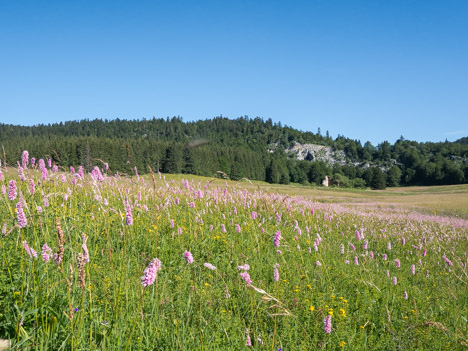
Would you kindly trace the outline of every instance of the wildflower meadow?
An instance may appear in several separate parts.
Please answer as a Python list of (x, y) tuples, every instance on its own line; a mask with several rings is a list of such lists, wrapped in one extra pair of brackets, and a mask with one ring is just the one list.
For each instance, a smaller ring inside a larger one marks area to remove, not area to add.
[(168, 177), (150, 170), (146, 176), (114, 174), (110, 165), (100, 162), (89, 172), (78, 166), (65, 169), (46, 159), (36, 160), (24, 151), (16, 168), (0, 167), (0, 349), (23, 350), (324, 350), (459, 350), (468, 348), (468, 220), (419, 214), (401, 209), (317, 202), (311, 197), (266, 191), (261, 186), (245, 188), (243, 183), (188, 176)]

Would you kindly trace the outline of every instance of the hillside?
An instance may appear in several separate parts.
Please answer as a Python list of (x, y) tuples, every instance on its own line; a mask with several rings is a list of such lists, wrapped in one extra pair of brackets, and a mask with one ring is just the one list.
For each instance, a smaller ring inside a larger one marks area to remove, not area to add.
[(86, 120), (35, 126), (23, 126), (0, 124), (0, 143), (3, 147), (1, 160), (13, 166), (23, 150), (29, 150), (32, 158), (51, 158), (54, 163), (65, 168), (82, 165), (89, 170), (101, 160), (112, 165), (114, 172), (133, 173), (135, 169), (145, 173), (149, 167), (169, 173), (186, 173), (211, 176), (220, 171), (235, 181), (244, 177), (254, 180), (265, 180), (271, 183), (284, 183), (320, 184), (326, 175), (330, 176), (334, 184), (344, 187), (363, 187), (382, 188), (386, 186), (459, 184), (468, 182), (468, 147), (463, 138), (456, 142), (420, 143), (401, 138), (392, 145), (387, 140), (375, 146), (370, 143), (339, 136), (334, 140), (327, 134), (300, 131), (269, 120), (244, 117), (233, 120), (221, 117), (193, 122), (183, 122), (178, 116), (171, 119), (131, 120)]

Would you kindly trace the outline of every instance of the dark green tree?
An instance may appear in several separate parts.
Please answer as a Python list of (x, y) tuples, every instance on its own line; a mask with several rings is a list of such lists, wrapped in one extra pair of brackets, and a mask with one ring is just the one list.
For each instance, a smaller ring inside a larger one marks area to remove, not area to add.
[(387, 171), (387, 186), (392, 187), (394, 187), (399, 186), (402, 174), (401, 169), (394, 165)]
[(174, 143), (168, 147), (166, 155), (166, 160), (165, 160), (163, 169), (165, 173), (173, 173), (177, 174), (182, 172), (183, 160), (183, 147), (179, 144)]

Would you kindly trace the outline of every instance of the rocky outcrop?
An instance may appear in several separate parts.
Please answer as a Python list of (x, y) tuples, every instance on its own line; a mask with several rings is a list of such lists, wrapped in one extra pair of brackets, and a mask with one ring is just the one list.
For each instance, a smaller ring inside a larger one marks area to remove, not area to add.
[(285, 149), (285, 153), (292, 153), (296, 155), (297, 160), (318, 161), (323, 161), (329, 164), (333, 164), (338, 163), (341, 165), (347, 164), (346, 156), (345, 152), (341, 150), (332, 150), (332, 148), (327, 146), (312, 144), (301, 144), (296, 142), (295, 144)]

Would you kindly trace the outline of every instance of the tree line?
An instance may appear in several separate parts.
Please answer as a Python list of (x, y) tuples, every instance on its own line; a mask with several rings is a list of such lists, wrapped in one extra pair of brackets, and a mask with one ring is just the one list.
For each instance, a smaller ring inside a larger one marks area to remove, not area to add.
[[(183, 173), (210, 176), (223, 174), (235, 181), (244, 178), (286, 184), (291, 182), (305, 184), (320, 184), (327, 174), (334, 185), (345, 187), (369, 187), (380, 189), (387, 186), (460, 184), (468, 182), (468, 148), (467, 137), (455, 142), (420, 143), (399, 138), (393, 145), (386, 141), (375, 146), (368, 142), (363, 143), (339, 135), (335, 140), (328, 133), (301, 131), (266, 119), (242, 117), (234, 120), (222, 117), (192, 122), (183, 122), (179, 116), (165, 119), (135, 120), (85, 120), (34, 126), (24, 126), (0, 124), (0, 143), (3, 148), (2, 161), (14, 166), (23, 150), (28, 150), (32, 158), (51, 158), (55, 164), (64, 167), (82, 165), (89, 170), (97, 163), (105, 160), (114, 171), (131, 174), (136, 166), (141, 174), (150, 167), (154, 170), (170, 173)], [(329, 164), (322, 161), (298, 161), (294, 156), (283, 151), (296, 142), (324, 145), (345, 152), (346, 164)]]

